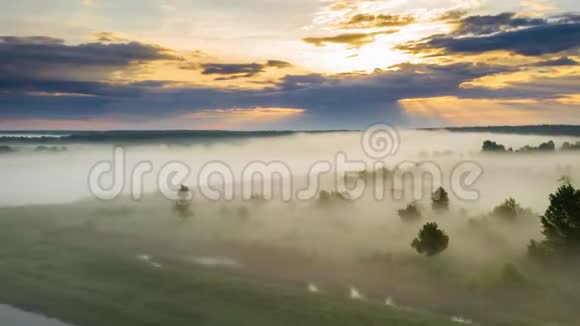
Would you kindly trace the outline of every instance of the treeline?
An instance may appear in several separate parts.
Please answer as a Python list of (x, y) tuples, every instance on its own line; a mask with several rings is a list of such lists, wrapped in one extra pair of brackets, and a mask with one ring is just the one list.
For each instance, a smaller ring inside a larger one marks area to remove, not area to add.
[[(32, 149), (32, 151), (37, 152), (48, 152), (52, 153), (63, 152), (67, 151), (67, 147), (65, 146), (48, 146), (40, 145)], [(3, 154), (19, 152), (23, 151), (22, 148), (19, 148), (7, 145), (0, 145), (0, 154)]]
[[(505, 153), (514, 152), (518, 153), (541, 152), (554, 152), (557, 150), (554, 141), (551, 140), (547, 142), (542, 143), (537, 146), (533, 146), (527, 145), (516, 150), (512, 148), (506, 148), (506, 146), (490, 140), (485, 140), (482, 146), (482, 152), (493, 153)], [(575, 142), (577, 143), (564, 142), (560, 148), (560, 151), (575, 151), (580, 150), (580, 141)]]

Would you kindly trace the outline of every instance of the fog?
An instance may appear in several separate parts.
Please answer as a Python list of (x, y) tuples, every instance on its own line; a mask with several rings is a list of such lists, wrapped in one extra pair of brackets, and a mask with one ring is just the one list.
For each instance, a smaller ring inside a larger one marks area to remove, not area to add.
[[(569, 137), (400, 130), (398, 152), (379, 160), (369, 157), (361, 145), (361, 132), (302, 133), (283, 136), (241, 139), (233, 142), (209, 142), (191, 145), (132, 145), (123, 147), (126, 154), (125, 181), (122, 194), (110, 202), (96, 199), (88, 189), (89, 171), (99, 162), (113, 160), (114, 144), (68, 144), (63, 152), (37, 152), (35, 144), (15, 145), (16, 151), (0, 155), (0, 206), (50, 205), (66, 208), (57, 221), (66, 225), (81, 225), (104, 232), (118, 232), (147, 239), (134, 257), (156, 268), (165, 268), (169, 257), (208, 268), (224, 268), (260, 276), (303, 283), (307, 293), (337, 293), (353, 299), (401, 302), (401, 306), (440, 312), (481, 321), (485, 315), (483, 307), (496, 307), (486, 295), (500, 296), (505, 285), (481, 295), (479, 287), (501, 280), (504, 264), (523, 264), (530, 239), (542, 239), (539, 217), (548, 207), (548, 196), (561, 185), (561, 176), (567, 176), (575, 185), (580, 178), (579, 154), (571, 152), (490, 154), (481, 152), (482, 143), (489, 139), (515, 149), (554, 140), (558, 149), (565, 141), (577, 141)], [(355, 200), (332, 199), (326, 203), (320, 200), (320, 191), (336, 191), (335, 174), (360, 171), (334, 165), (337, 153), (344, 153), (349, 161), (364, 161), (368, 168), (379, 161), (392, 171), (401, 165), (418, 172), (427, 161), (442, 169), (443, 177), (439, 183), (430, 179), (421, 184), (421, 198), (414, 198), (406, 188), (411, 186), (406, 178), (399, 190), (392, 180), (385, 181), (386, 198), (377, 201), (370, 191)], [(316, 162), (329, 161), (334, 172), (323, 175), (313, 197), (302, 200), (295, 198), (285, 201), (273, 194), (271, 201), (263, 199), (260, 187), (251, 190), (259, 196), (250, 200), (241, 199), (240, 186), (251, 182), (243, 178), (244, 167), (255, 161), (284, 163), (291, 169), (294, 191), (308, 184), (307, 173)], [(184, 162), (190, 169), (190, 175), (177, 183), (189, 186), (194, 194), (193, 200), (182, 209), (159, 193), (157, 179), (160, 170), (170, 162)], [(207, 162), (226, 163), (233, 171), (234, 196), (232, 200), (210, 200), (201, 196), (200, 189), (207, 189), (207, 183), (199, 184), (198, 173)], [(422, 224), (435, 221), (450, 236), (449, 248), (439, 257), (422, 259), (410, 245)], [(476, 199), (465, 199), (453, 189), (450, 180), (454, 168), (465, 162), (475, 162), (483, 172), (467, 190), (478, 194)], [(138, 162), (150, 161), (154, 170), (143, 177), (145, 195), (138, 201), (131, 199), (131, 172)], [(505, 221), (490, 212), (511, 196), (527, 211), (514, 222)], [(431, 194), (439, 185), (449, 190), (450, 208), (447, 212), (437, 213), (431, 207)], [(412, 223), (402, 221), (398, 211), (415, 202), (421, 213), (420, 221)], [(469, 300), (473, 290), (486, 299)], [(500, 320), (509, 308), (496, 313)], [(392, 196), (400, 191), (404, 194), (401, 200)], [(546, 311), (537, 310), (537, 316), (549, 315)], [(453, 317), (459, 321), (469, 320), (462, 317)]]
[[(444, 173), (443, 178), (448, 180), (450, 170), (462, 161), (473, 161), (482, 166), (484, 173), (474, 187), (482, 194), (476, 202), (461, 204), (484, 210), (512, 195), (524, 206), (540, 210), (546, 207), (548, 194), (558, 185), (558, 178), (565, 174), (573, 178), (579, 173), (574, 155), (564, 153), (512, 155), (508, 156), (480, 154), (482, 142), (489, 139), (513, 148), (539, 144), (551, 139), (559, 146), (566, 141), (575, 141), (570, 137), (535, 136), (476, 133), (460, 133), (402, 130), (399, 134), (400, 144), (397, 153), (380, 160), (375, 160), (364, 153), (361, 144), (361, 135), (357, 132), (344, 132), (305, 134), (255, 139), (242, 139), (236, 142), (211, 142), (194, 145), (144, 145), (123, 147), (126, 155), (124, 194), (129, 194), (131, 190), (131, 172), (139, 162), (151, 162), (154, 170), (143, 177), (145, 192), (158, 191), (157, 177), (161, 168), (170, 162), (182, 162), (190, 168), (189, 176), (183, 180), (183, 184), (196, 185), (198, 173), (206, 163), (214, 161), (223, 162), (232, 169), (235, 183), (240, 181), (244, 167), (253, 162), (282, 162), (289, 167), (296, 182), (301, 185), (311, 166), (320, 161), (326, 161), (334, 166), (337, 153), (344, 152), (349, 161), (365, 161), (370, 168), (372, 162), (383, 162), (389, 169), (407, 161), (418, 163), (428, 161), (438, 164)], [(0, 155), (0, 177), (4, 185), (0, 189), (0, 206), (51, 203), (66, 203), (91, 197), (87, 181), (90, 170), (100, 161), (114, 161), (113, 145), (69, 144), (65, 153), (34, 152), (35, 144), (13, 145), (17, 152)], [(106, 186), (111, 183), (111, 176), (105, 176), (103, 182)]]

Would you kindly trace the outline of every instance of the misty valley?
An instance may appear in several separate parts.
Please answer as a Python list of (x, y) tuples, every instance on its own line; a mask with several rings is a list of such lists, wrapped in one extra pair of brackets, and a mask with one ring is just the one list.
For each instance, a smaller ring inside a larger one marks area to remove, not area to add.
[[(74, 325), (177, 325), (189, 324), (316, 325), (576, 325), (580, 319), (576, 306), (580, 296), (578, 253), (580, 226), (579, 153), (569, 148), (577, 142), (573, 136), (518, 135), (478, 132), (453, 133), (446, 131), (401, 130), (399, 151), (383, 159), (370, 158), (361, 149), (359, 132), (330, 132), (208, 138), (182, 137), (181, 141), (129, 141), (123, 138), (95, 142), (38, 137), (2, 137), (2, 144), (12, 149), (1, 154), (0, 275), (9, 282), (0, 282), (0, 302)], [(125, 147), (127, 168), (151, 157), (154, 169), (172, 161), (186, 162), (194, 172), (210, 161), (227, 162), (236, 176), (251, 161), (283, 161), (291, 167), (295, 188), (305, 184), (311, 163), (332, 158), (340, 151), (350, 158), (383, 163), (381, 169), (335, 171), (349, 185), (364, 180), (367, 188), (356, 199), (347, 191), (339, 191), (332, 172), (321, 176), (316, 193), (307, 199), (282, 200), (278, 190), (283, 180), (272, 177), (272, 188), (253, 188), (251, 198), (238, 197), (238, 186), (255, 180), (233, 180), (234, 197), (214, 201), (199, 194), (203, 186), (223, 190), (215, 184), (195, 185), (199, 181), (193, 172), (172, 192), (192, 194), (190, 199), (166, 197), (155, 186), (154, 174), (144, 176), (144, 195), (136, 200), (128, 187), (111, 201), (92, 197), (86, 183), (91, 164), (112, 158), (114, 145)], [(476, 162), (483, 173), (466, 189), (478, 197), (468, 199), (456, 190), (448, 177), (461, 162)], [(553, 148), (509, 152), (506, 148), (531, 148), (551, 141)], [(441, 169), (442, 180), (426, 174), (428, 163)], [(378, 201), (374, 190), (379, 184), (385, 196)], [(399, 182), (393, 177), (403, 169)]]

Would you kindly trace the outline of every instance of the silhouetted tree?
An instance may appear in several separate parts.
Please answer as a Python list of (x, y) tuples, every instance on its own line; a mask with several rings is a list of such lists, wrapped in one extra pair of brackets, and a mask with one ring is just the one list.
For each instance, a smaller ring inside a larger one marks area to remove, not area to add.
[(543, 151), (555, 151), (555, 144), (552, 140), (549, 141), (545, 143), (540, 144), (540, 145), (538, 148), (538, 150)]
[(180, 185), (178, 192), (178, 199), (175, 204), (175, 209), (180, 217), (185, 218), (193, 216), (193, 213), (190, 208), (191, 204), (191, 195), (190, 188), (185, 185)]
[(504, 219), (513, 221), (524, 211), (519, 204), (515, 200), (515, 199), (510, 197), (500, 205), (494, 208), (492, 213), (493, 215)]
[(544, 215), (540, 217), (543, 229), (542, 232), (546, 238), (546, 243), (551, 246), (567, 248), (580, 246), (580, 190), (576, 189), (571, 184), (564, 184), (555, 193), (550, 195), (550, 204)]
[(580, 141), (575, 142), (577, 143), (564, 142), (561, 149), (564, 151), (569, 151), (580, 150)]
[(449, 206), (449, 199), (447, 191), (444, 188), (440, 187), (432, 194), (432, 206), (433, 210), (438, 211), (448, 210)]
[(408, 205), (405, 209), (398, 210), (398, 213), (403, 222), (414, 222), (420, 220), (421, 216), (421, 214), (418, 208), (415, 203), (414, 205), (413, 203)]
[(427, 256), (433, 256), (438, 254), (445, 250), (448, 246), (449, 241), (449, 237), (445, 233), (445, 232), (439, 229), (437, 223), (426, 223), (419, 232), (418, 237), (412, 241), (411, 246), (420, 254), (424, 254)]
[(550, 141), (543, 143), (542, 143), (537, 147), (535, 147), (527, 145), (519, 149), (518, 152), (554, 152), (555, 150), (555, 144), (551, 139)]
[(493, 141), (487, 140), (483, 142), (482, 148), (482, 152), (505, 152), (506, 150), (505, 146), (497, 143)]

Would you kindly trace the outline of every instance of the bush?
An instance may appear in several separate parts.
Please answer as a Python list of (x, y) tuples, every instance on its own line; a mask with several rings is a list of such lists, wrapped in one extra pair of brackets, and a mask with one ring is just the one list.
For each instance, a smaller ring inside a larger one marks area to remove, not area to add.
[(427, 256), (433, 256), (438, 254), (447, 249), (449, 242), (449, 238), (444, 231), (439, 229), (437, 223), (426, 223), (419, 232), (418, 237), (413, 240), (411, 246), (420, 254), (424, 254)]

